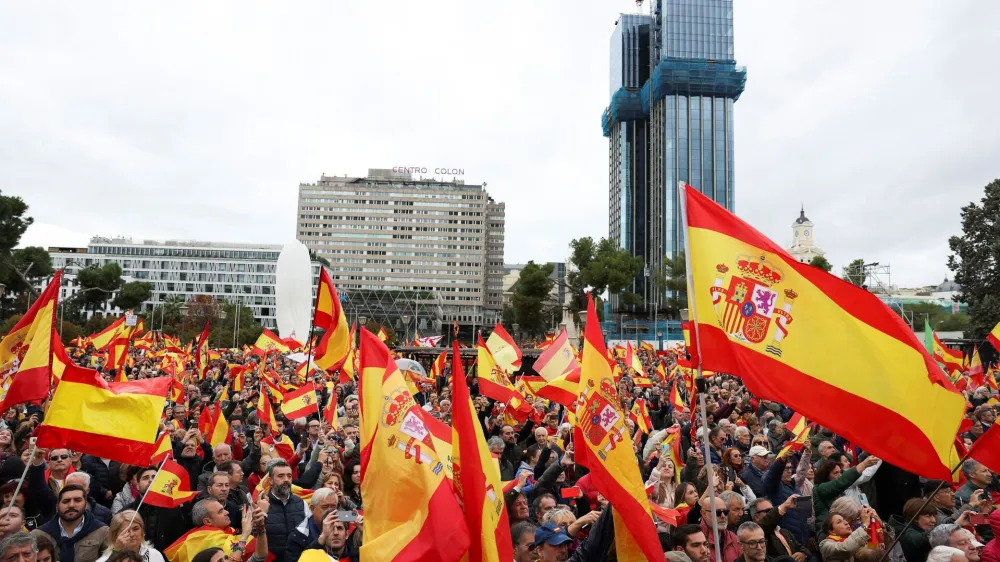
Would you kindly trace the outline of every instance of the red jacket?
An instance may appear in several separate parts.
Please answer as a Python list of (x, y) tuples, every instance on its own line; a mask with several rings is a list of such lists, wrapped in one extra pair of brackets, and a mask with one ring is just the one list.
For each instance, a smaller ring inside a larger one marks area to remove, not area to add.
[(996, 510), (990, 515), (989, 522), (995, 537), (986, 544), (981, 557), (981, 562), (1000, 562), (1000, 533), (1000, 510)]

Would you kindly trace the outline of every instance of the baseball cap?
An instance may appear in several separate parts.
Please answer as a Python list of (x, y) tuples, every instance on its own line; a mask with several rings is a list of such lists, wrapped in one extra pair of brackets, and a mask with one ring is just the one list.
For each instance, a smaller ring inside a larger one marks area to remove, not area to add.
[(750, 457), (756, 457), (761, 456), (766, 457), (770, 455), (770, 452), (764, 447), (758, 445), (750, 448), (749, 453)]
[(562, 545), (573, 540), (567, 535), (563, 526), (559, 526), (554, 523), (550, 522), (543, 525), (536, 530), (535, 534), (534, 545), (541, 545), (543, 542), (553, 546)]
[(976, 539), (975, 536), (970, 533), (971, 537), (970, 538), (972, 547), (975, 548), (983, 548), (985, 545)]

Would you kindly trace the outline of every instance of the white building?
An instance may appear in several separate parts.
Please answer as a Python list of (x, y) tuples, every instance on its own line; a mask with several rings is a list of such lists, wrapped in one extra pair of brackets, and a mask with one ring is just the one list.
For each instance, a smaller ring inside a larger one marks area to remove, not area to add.
[[(196, 295), (204, 295), (228, 302), (238, 302), (250, 308), (261, 325), (276, 330), (275, 271), (281, 245), (172, 240), (162, 241), (93, 237), (86, 248), (52, 247), (48, 248), (55, 270), (64, 269), (64, 280), (59, 299), (66, 299), (80, 290), (75, 281), (79, 269), (116, 262), (122, 269), (123, 282), (141, 281), (153, 284), (151, 300), (142, 304), (141, 310), (146, 311), (161, 304), (170, 297), (179, 296), (189, 299)], [(112, 306), (110, 298), (104, 312), (117, 315), (124, 312)], [(320, 264), (313, 262), (313, 274), (318, 277)]]
[(792, 257), (803, 263), (809, 263), (813, 258), (825, 255), (824, 251), (815, 245), (813, 224), (804, 214), (804, 205), (800, 212), (800, 216), (792, 223), (793, 237), (792, 244), (787, 250)]
[(391, 169), (369, 169), (366, 177), (323, 176), (315, 183), (300, 183), (296, 234), (299, 241), (330, 263), (329, 270), (340, 294), (349, 300), (348, 306), (380, 322), (396, 325), (421, 317), (417, 327), (425, 336), (444, 325), (458, 324), (467, 335), (499, 320), (502, 294), (505, 206), (488, 195), (484, 184), (467, 184), (458, 178), (449, 181), (412, 176), (426, 169), (395, 168)]

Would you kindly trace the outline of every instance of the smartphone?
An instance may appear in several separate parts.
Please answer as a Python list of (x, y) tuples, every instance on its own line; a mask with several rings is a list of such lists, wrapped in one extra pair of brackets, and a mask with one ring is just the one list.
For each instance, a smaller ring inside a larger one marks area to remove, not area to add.
[(800, 496), (796, 499), (795, 506), (795, 510), (799, 512), (804, 519), (810, 517), (812, 512), (812, 496)]
[(348, 523), (352, 523), (357, 521), (358, 513), (353, 510), (349, 510), (345, 511), (341, 509), (338, 513), (338, 517), (339, 521)]
[(985, 514), (979, 513), (970, 513), (969, 520), (972, 525), (983, 525), (988, 524), (989, 520), (989, 516)]
[(564, 499), (576, 499), (581, 495), (581, 491), (579, 487), (568, 487), (561, 490), (561, 497)]

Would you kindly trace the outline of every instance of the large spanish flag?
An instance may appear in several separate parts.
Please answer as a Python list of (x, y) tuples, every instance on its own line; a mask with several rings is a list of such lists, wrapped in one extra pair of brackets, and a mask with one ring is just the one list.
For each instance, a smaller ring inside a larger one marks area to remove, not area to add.
[[(226, 560), (232, 553), (233, 547), (239, 543), (241, 538), (232, 528), (221, 529), (216, 527), (201, 526), (187, 532), (163, 551), (164, 557), (172, 562), (190, 562), (199, 553), (210, 548), (221, 548), (226, 555)], [(253, 555), (256, 548), (255, 538), (251, 538), (247, 543), (244, 550), (243, 559), (247, 560)]]
[(509, 373), (514, 373), (520, 368), (522, 361), (522, 353), (514, 340), (499, 321), (486, 341), (486, 345), (496, 361), (496, 363)]
[(364, 329), (361, 333), (361, 372), (359, 377), (361, 401), (361, 492), (366, 513), (361, 559), (386, 562), (421, 561), (431, 560), (447, 562), (460, 560), (470, 546), (469, 532), (452, 487), (443, 475), (444, 467), (434, 448), (431, 433), (418, 411), (423, 411), (414, 401), (388, 349), (375, 335)]
[(290, 351), (288, 346), (275, 334), (269, 330), (265, 328), (254, 344), (252, 353), (264, 357), (271, 353), (277, 352), (286, 353)]
[(812, 266), (797, 261), (763, 235), (691, 187), (685, 186), (688, 245), (689, 309), (697, 312), (696, 325), (703, 369), (738, 375), (755, 395), (782, 403), (899, 468), (930, 478), (948, 479), (959, 459), (953, 444), (965, 407), (965, 399), (958, 393), (915, 335), (877, 296)]
[(55, 315), (58, 304), (58, 295), (62, 273), (57, 271), (50, 283), (24, 316), (0, 342), (0, 374), (11, 377), (11, 382), (0, 402), (0, 411), (4, 411), (14, 405), (29, 401), (47, 398), (53, 374), (52, 342), (60, 337), (54, 327)]
[(581, 395), (576, 412), (577, 424), (574, 428), (574, 453), (579, 463), (590, 470), (591, 478), (597, 489), (615, 508), (613, 513), (617, 559), (622, 562), (658, 560), (664, 556), (651, 515), (643, 481), (625, 422), (625, 415), (619, 406), (620, 402), (592, 296), (588, 296), (588, 307), (580, 382)]
[(191, 491), (188, 471), (176, 462), (168, 459), (163, 463), (149, 487), (144, 500), (145, 503), (158, 507), (170, 509), (192, 500), (197, 495), (197, 491)]
[(510, 380), (509, 373), (503, 366), (498, 364), (487, 345), (480, 335), (477, 347), (478, 355), (477, 363), (478, 367), (477, 374), (481, 394), (491, 398), (506, 403), (512, 400), (524, 398), (514, 388)]
[(171, 382), (171, 377), (160, 377), (125, 383), (106, 383), (98, 372), (75, 365), (67, 365), (42, 424), (37, 428), (38, 446), (46, 448), (64, 447), (133, 465), (146, 465), (154, 452), (161, 417)]
[(125, 316), (123, 315), (99, 333), (89, 336), (90, 341), (94, 346), (96, 350), (105, 350), (125, 329)]
[(556, 336), (535, 361), (532, 368), (547, 381), (552, 381), (561, 376), (578, 368), (577, 353), (569, 342), (566, 330), (564, 329)]
[(341, 302), (334, 285), (325, 268), (321, 267), (314, 314), (314, 322), (316, 326), (326, 330), (315, 352), (315, 362), (317, 366), (328, 372), (337, 368), (345, 363), (353, 340)]
[(478, 415), (472, 403), (462, 366), (457, 339), (453, 345), (452, 369), (453, 403), (452, 423), (453, 427), (452, 450), (454, 472), (459, 477), (454, 481), (456, 490), (464, 505), (465, 521), (470, 535), (469, 562), (507, 562), (513, 559), (513, 553), (510, 529), (503, 496), (503, 486), (498, 466), (487, 447)]
[(297, 389), (283, 393), (282, 405), (281, 408), (284, 415), (290, 420), (303, 417), (319, 411), (317, 397), (313, 383), (307, 383)]

